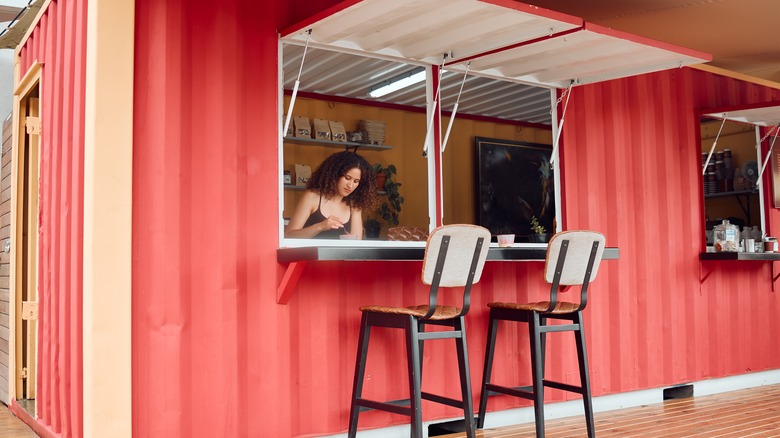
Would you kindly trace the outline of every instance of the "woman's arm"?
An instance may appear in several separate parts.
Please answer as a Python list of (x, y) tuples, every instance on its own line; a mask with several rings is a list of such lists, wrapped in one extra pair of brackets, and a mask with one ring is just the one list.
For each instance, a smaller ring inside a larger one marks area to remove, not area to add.
[(350, 234), (357, 235), (359, 239), (363, 239), (363, 234), (362, 209), (354, 209), (351, 216), (350, 225)]
[(343, 225), (338, 219), (332, 216), (323, 221), (304, 228), (304, 226), (310, 215), (315, 212), (319, 204), (319, 194), (306, 189), (296, 207), (284, 234), (285, 237), (300, 238), (312, 238), (317, 236), (320, 232), (331, 229), (341, 228)]

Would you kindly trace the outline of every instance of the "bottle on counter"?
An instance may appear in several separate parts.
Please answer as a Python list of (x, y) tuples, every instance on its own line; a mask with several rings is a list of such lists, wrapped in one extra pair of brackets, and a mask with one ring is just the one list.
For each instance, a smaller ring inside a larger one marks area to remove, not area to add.
[(753, 226), (751, 232), (751, 237), (756, 243), (756, 252), (763, 252), (763, 238), (761, 231), (758, 226)]

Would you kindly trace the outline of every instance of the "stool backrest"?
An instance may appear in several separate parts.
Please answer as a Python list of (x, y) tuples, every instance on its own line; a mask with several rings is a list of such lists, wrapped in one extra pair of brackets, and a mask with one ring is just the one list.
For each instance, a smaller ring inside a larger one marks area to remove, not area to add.
[[(555, 234), (549, 241), (545, 264), (545, 281), (555, 284), (556, 270), (559, 261), (559, 257), (566, 241), (565, 257), (557, 284), (562, 286), (579, 285), (586, 284), (595, 279), (603, 254), (605, 243), (605, 236), (599, 232), (591, 231), (568, 231)], [(592, 261), (590, 277), (585, 281), (585, 276), (593, 255), (595, 258)], [(594, 255), (594, 243), (598, 243)]]
[(482, 270), (487, 256), (491, 236), (490, 231), (483, 227), (472, 225), (447, 225), (436, 228), (430, 234), (426, 244), (425, 256), (423, 262), (422, 280), (424, 284), (433, 284), (436, 274), (436, 268), (442, 249), (442, 241), (445, 236), (449, 236), (449, 242), (447, 246), (443, 267), (437, 286), (452, 287), (470, 286), (468, 283), (470, 271), (474, 260), (478, 240), (482, 237), (482, 243), (478, 253), (472, 283), (477, 283), (481, 277)]

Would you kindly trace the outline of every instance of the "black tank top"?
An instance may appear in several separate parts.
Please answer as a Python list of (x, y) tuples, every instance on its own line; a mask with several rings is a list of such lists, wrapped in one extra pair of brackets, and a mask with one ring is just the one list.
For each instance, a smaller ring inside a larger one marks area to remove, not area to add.
[[(312, 213), (304, 224), (304, 228), (321, 222), (327, 219), (321, 212), (321, 206), (322, 196), (320, 195), (318, 207), (316, 211)], [(323, 231), (316, 235), (315, 238), (334, 239), (339, 239), (341, 235), (346, 233), (341, 229), (332, 229), (330, 230)], [(350, 207), (350, 217), (344, 225), (347, 233), (350, 233), (350, 226), (352, 210)]]

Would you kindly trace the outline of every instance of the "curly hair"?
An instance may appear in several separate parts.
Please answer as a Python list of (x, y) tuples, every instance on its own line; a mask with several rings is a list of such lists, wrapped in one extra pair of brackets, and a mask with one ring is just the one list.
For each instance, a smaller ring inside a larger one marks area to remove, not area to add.
[(342, 151), (331, 155), (318, 166), (312, 174), (306, 186), (310, 190), (327, 197), (335, 196), (338, 192), (337, 187), (338, 180), (350, 170), (356, 168), (360, 169), (361, 175), (360, 182), (354, 191), (344, 198), (344, 202), (352, 208), (357, 208), (365, 210), (370, 210), (376, 208), (378, 201), (376, 181), (376, 176), (372, 167), (362, 156), (350, 151)]

